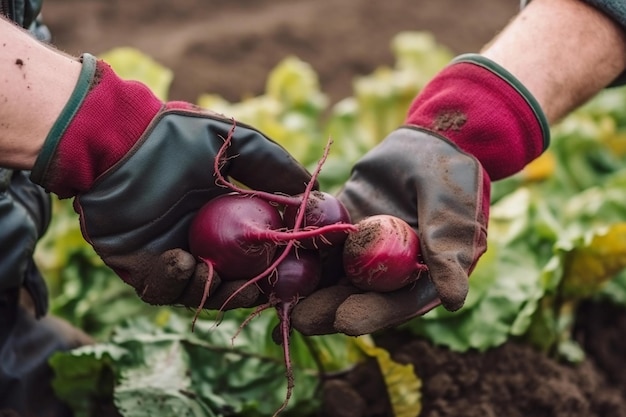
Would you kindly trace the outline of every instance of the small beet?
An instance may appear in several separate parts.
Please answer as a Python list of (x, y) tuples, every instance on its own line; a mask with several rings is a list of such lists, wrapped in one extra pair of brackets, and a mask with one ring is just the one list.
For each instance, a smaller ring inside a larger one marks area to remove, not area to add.
[[(346, 224), (351, 224), (351, 220), (350, 215), (347, 209), (339, 199), (328, 193), (320, 191), (312, 191), (306, 203), (305, 214), (302, 221), (302, 228), (319, 227)], [(342, 244), (345, 240), (347, 236), (346, 230), (340, 230), (328, 232), (309, 239), (303, 239), (299, 242), (304, 248), (311, 249), (320, 249), (331, 246), (337, 246)], [(291, 227), (295, 224), (299, 211), (299, 206), (290, 205), (285, 208), (283, 216), (286, 227)]]
[(399, 218), (387, 215), (376, 215), (364, 219), (356, 224), (357, 231), (349, 234), (345, 242), (343, 253), (343, 262), (345, 271), (348, 278), (359, 289), (381, 292), (393, 291), (403, 287), (417, 280), (422, 272), (427, 271), (427, 267), (419, 260), (421, 252), (418, 235), (406, 222)]

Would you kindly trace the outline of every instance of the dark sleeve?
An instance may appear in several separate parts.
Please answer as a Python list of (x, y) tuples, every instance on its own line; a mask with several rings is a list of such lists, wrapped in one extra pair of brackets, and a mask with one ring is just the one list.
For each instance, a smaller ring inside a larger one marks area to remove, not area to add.
[(31, 26), (36, 23), (36, 20), (40, 13), (41, 9), (42, 0), (9, 0), (7, 1), (0, 1), (0, 12), (26, 29), (31, 29)]
[[(626, 30), (626, 1), (622, 0), (583, 0), (588, 4), (602, 11), (620, 25), (625, 32)], [(619, 76), (609, 87), (626, 85), (626, 71), (621, 73)]]
[[(625, 32), (626, 30), (626, 1), (622, 0), (584, 0), (589, 4), (601, 10), (609, 16), (620, 25)], [(626, 84), (626, 70), (610, 85), (613, 86), (621, 86)]]
[(47, 307), (47, 292), (45, 283), (32, 258), (37, 242), (45, 232), (51, 219), (51, 205), (50, 196), (40, 187), (30, 181), (28, 172), (20, 171), (11, 171), (0, 167), (0, 294), (13, 288), (24, 286), (32, 296), (38, 315), (44, 315)]
[[(602, 11), (614, 20), (626, 30), (626, 2), (623, 0), (581, 0), (586, 3)], [(520, 9), (524, 8), (531, 0), (520, 0)]]
[(626, 31), (626, 2), (622, 0), (584, 0), (585, 2), (602, 11), (614, 20)]

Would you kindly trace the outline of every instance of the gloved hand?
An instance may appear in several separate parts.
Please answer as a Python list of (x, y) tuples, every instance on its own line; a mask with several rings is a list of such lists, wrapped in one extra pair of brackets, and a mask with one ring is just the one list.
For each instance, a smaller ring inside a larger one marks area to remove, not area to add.
[[(187, 252), (187, 230), (193, 216), (204, 203), (229, 190), (216, 186), (214, 174), (214, 157), (233, 126), (233, 120), (205, 111), (185, 102), (162, 102), (142, 83), (121, 80), (107, 64), (87, 54), (82, 57), (82, 71), (71, 97), (49, 134), (32, 171), (32, 180), (62, 198), (73, 197), (84, 237), (107, 264), (148, 303), (162, 305), (178, 304), (191, 307), (199, 307), (208, 269)], [(303, 192), (310, 174), (281, 147), (253, 128), (237, 123), (222, 172), (251, 188), (265, 191), (295, 194)], [(217, 308), (242, 283), (216, 280), (204, 308)], [(227, 305), (226, 309), (254, 305), (259, 294), (255, 286), (250, 286)]]
[(322, 289), (303, 300), (293, 309), (292, 322), (295, 328), (307, 335), (341, 332), (351, 335), (367, 334), (402, 323), (424, 313), (441, 304), (452, 312), (463, 305), (468, 289), (468, 277), (486, 248), (491, 182), (516, 173), (545, 150), (549, 141), (548, 123), (538, 104), (527, 89), (501, 66), (480, 55), (462, 55), (449, 64), (424, 88), (411, 105), (405, 124), (394, 131), (381, 143), (369, 152), (355, 165), (351, 177), (339, 195), (356, 222), (364, 217), (377, 214), (390, 214), (404, 219), (420, 234), (423, 259), (429, 269), (429, 276), (422, 276), (414, 285), (389, 293), (363, 293), (352, 286), (344, 283)]

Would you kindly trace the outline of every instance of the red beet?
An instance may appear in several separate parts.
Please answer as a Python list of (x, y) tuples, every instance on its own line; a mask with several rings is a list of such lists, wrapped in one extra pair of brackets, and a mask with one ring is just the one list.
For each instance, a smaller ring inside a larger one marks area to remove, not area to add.
[(356, 224), (357, 231), (349, 234), (345, 242), (343, 253), (343, 263), (346, 274), (349, 279), (356, 287), (366, 290), (385, 292), (397, 290), (417, 280), (422, 272), (427, 271), (427, 266), (420, 261), (421, 252), (418, 235), (405, 221), (396, 217), (387, 215), (376, 215), (364, 219)]
[[(351, 220), (349, 212), (340, 200), (328, 193), (320, 191), (312, 191), (306, 202), (305, 213), (302, 222), (303, 229), (334, 225), (338, 225), (338, 231), (330, 231), (313, 238), (305, 239), (300, 240), (300, 244), (305, 248), (312, 249), (321, 249), (331, 246), (336, 246), (342, 244), (345, 240), (347, 236), (346, 230), (339, 225), (351, 225)], [(284, 221), (287, 227), (293, 227), (296, 223), (299, 211), (299, 205), (287, 205), (283, 215)]]

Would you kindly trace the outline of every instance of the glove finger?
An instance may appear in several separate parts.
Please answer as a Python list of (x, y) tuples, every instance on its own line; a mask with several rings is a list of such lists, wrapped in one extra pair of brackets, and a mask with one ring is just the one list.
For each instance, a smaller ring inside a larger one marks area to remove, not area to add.
[(410, 319), (423, 314), (440, 304), (437, 290), (430, 279), (423, 277), (410, 287), (389, 293), (382, 293), (370, 292), (350, 295), (337, 309), (334, 327), (337, 331), (352, 336), (356, 336), (373, 333), (405, 322)]
[(348, 297), (360, 291), (352, 285), (334, 285), (329, 287), (323, 288), (315, 292), (297, 303), (292, 312), (291, 317), (291, 323), (293, 327), (306, 336), (330, 334), (337, 332), (334, 327), (336, 310)]
[(256, 306), (263, 302), (263, 298), (260, 291), (256, 285), (250, 285), (240, 291), (225, 305), (224, 304), (229, 297), (236, 291), (240, 289), (246, 282), (245, 280), (240, 280), (236, 281), (224, 281), (218, 286), (213, 294), (209, 294), (209, 297), (202, 308), (216, 310), (227, 310), (252, 307)]
[[(205, 300), (205, 305), (212, 296), (221, 283), (220, 277), (214, 273), (210, 278), (208, 266), (203, 262), (195, 264), (194, 272), (188, 284), (178, 298), (177, 303), (188, 307), (196, 308), (202, 304), (205, 291), (207, 294), (207, 300)], [(206, 288), (207, 282), (210, 286), (208, 289)]]
[(418, 203), (418, 227), (421, 239), (422, 255), (429, 269), (429, 274), (436, 287), (443, 305), (448, 310), (455, 311), (463, 305), (469, 288), (468, 277), (479, 258), (486, 251), (488, 209), (489, 203), (490, 185), (488, 177), (479, 163), (475, 158), (460, 152), (451, 144), (444, 140), (439, 140), (431, 144), (434, 154), (439, 155), (438, 165), (445, 170), (445, 175), (423, 179), (420, 183), (420, 189)]
[[(209, 276), (209, 269), (205, 263), (198, 263), (193, 276), (188, 285), (177, 302), (188, 307), (197, 308), (201, 303), (204, 309), (217, 310), (227, 310), (239, 308), (251, 307), (257, 305), (261, 302), (260, 292), (257, 286), (253, 285), (248, 286), (241, 291), (225, 305), (226, 300), (246, 282), (245, 280), (233, 281), (223, 281), (214, 271), (212, 276)], [(206, 286), (210, 280), (210, 286), (207, 291)], [(206, 300), (203, 300), (205, 292), (207, 292)]]
[(159, 256), (145, 253), (139, 253), (127, 255), (103, 256), (103, 260), (110, 267), (128, 284), (134, 288), (141, 299), (149, 304), (160, 305), (167, 305), (175, 303), (185, 289), (196, 268), (196, 261), (192, 255), (182, 249), (172, 249)]

